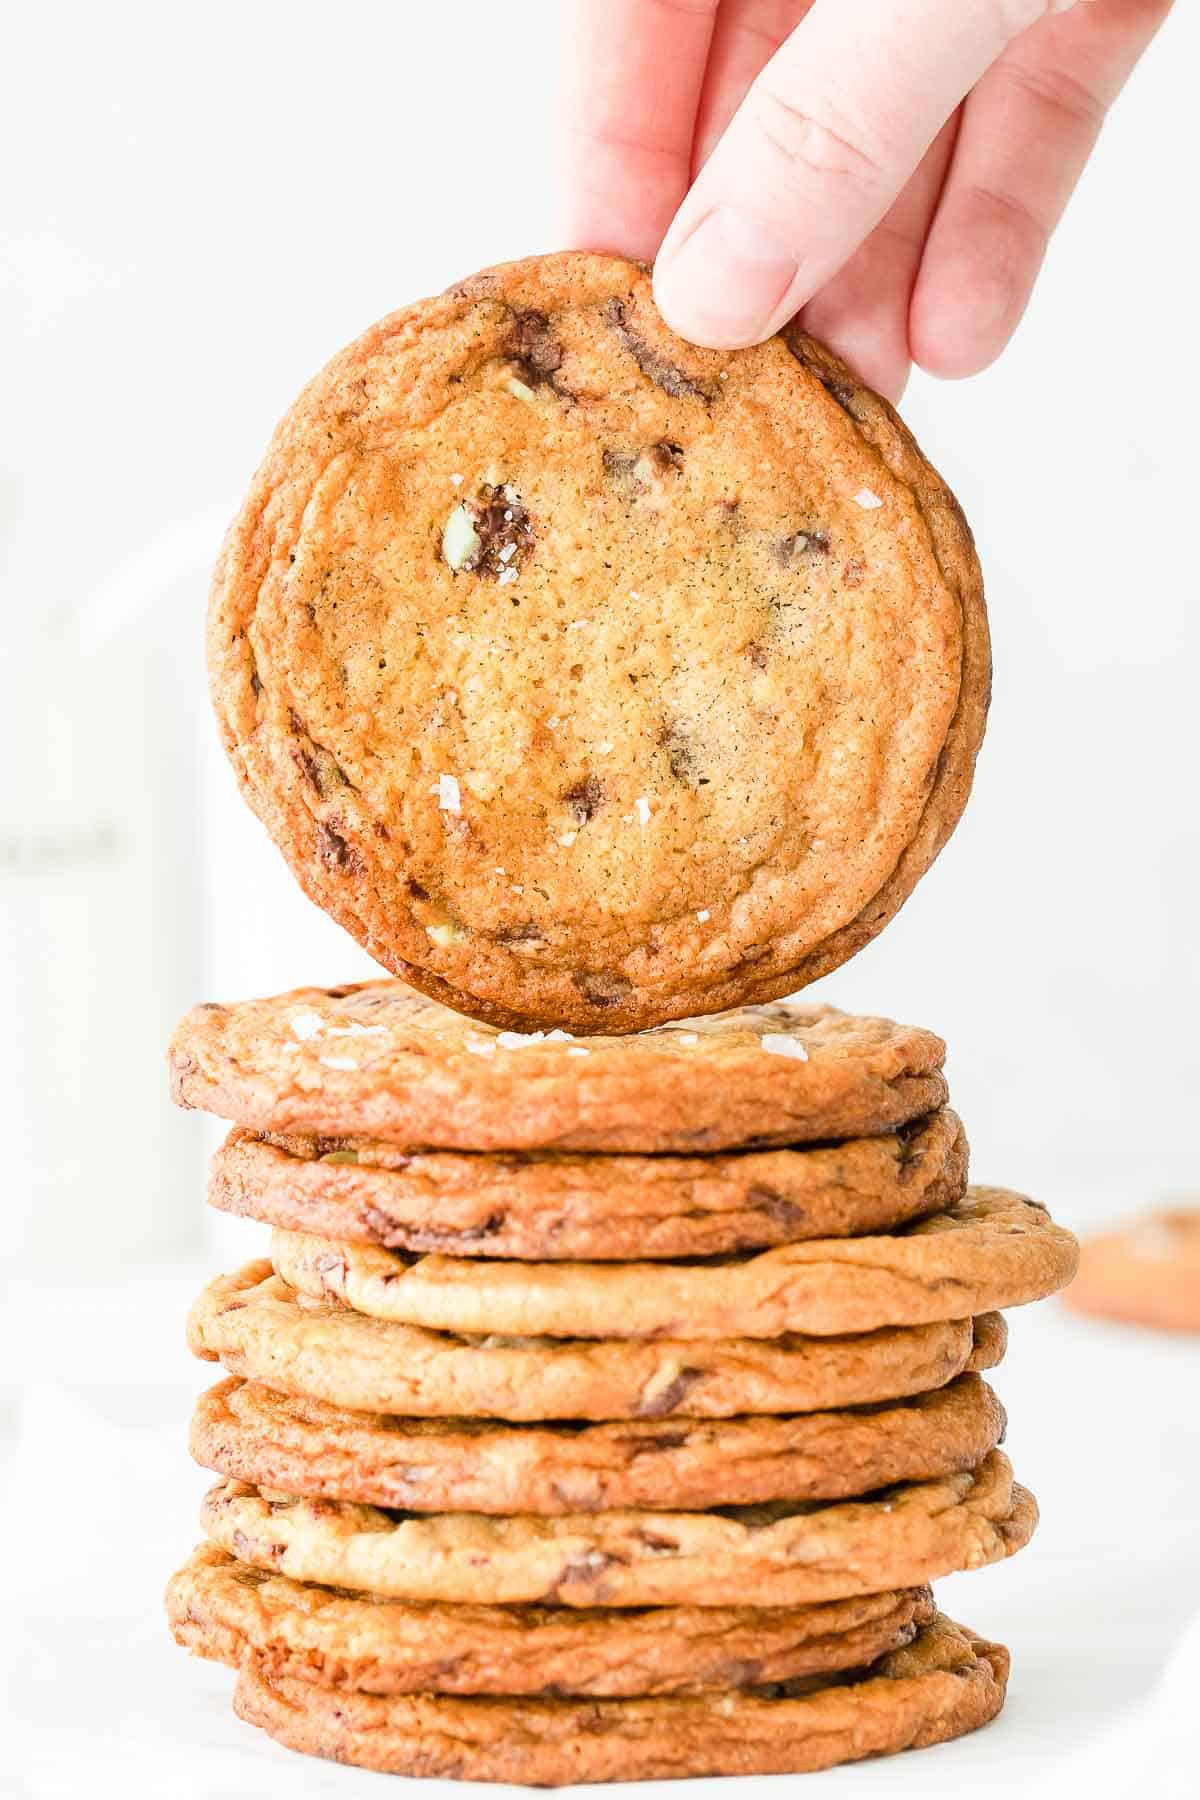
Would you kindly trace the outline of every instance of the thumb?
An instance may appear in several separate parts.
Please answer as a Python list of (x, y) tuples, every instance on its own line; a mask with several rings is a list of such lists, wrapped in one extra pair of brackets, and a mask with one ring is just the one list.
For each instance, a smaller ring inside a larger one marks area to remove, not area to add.
[(660, 311), (676, 333), (706, 347), (731, 348), (761, 341), (782, 326), (842, 266), (888, 210), (945, 121), (1010, 40), (1050, 11), (1066, 10), (1062, 0), (827, 0), (816, 0), (799, 26), (764, 67), (670, 225), (655, 266), (655, 296)]

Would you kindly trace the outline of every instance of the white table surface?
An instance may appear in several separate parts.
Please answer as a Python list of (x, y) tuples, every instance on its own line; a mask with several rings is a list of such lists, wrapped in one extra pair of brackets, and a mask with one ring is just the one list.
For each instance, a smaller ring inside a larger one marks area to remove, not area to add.
[[(191, 1659), (173, 1646), (162, 1617), (161, 1587), (200, 1535), (193, 1520), (208, 1477), (189, 1463), (185, 1439), (191, 1398), (216, 1372), (190, 1360), (181, 1342), (183, 1312), (208, 1272), (200, 1265), (101, 1278), (14, 1283), (4, 1312), (0, 1396), (7, 1396), (4, 1523), (4, 1724), (0, 1767), (16, 1778), (19, 1800), (120, 1793), (127, 1800), (286, 1800), (383, 1794), (385, 1778), (294, 1757), (231, 1716), (229, 1671)], [(944, 1609), (1013, 1649), (1008, 1707), (995, 1725), (959, 1743), (808, 1778), (808, 1790), (824, 1797), (920, 1796), (924, 1800), (1073, 1794), (1170, 1800), (1200, 1793), (1200, 1737), (1193, 1735), (1200, 1666), (1175, 1675), (1175, 1699), (1152, 1699), (1169, 1656), (1200, 1604), (1200, 1550), (1196, 1498), (1200, 1466), (1200, 1342), (1079, 1322), (1052, 1303), (1012, 1314), (1009, 1358), (993, 1378), (1010, 1414), (1008, 1446), (1019, 1476), (1038, 1493), (1043, 1521), (1031, 1547), (1005, 1565), (945, 1580), (937, 1589)], [(730, 1800), (743, 1783), (698, 1783)], [(4, 1388), (18, 1367), (36, 1378)], [(426, 1783), (453, 1796), (459, 1785)]]

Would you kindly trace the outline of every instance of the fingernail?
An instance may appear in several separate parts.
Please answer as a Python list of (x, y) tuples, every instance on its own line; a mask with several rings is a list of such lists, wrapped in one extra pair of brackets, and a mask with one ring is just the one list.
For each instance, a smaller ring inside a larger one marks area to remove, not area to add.
[(733, 208), (719, 207), (709, 214), (678, 249), (660, 257), (655, 269), (655, 299), (665, 321), (680, 335), (709, 348), (734, 348), (759, 342), (785, 321), (780, 310), (798, 274), (798, 258), (767, 222)]

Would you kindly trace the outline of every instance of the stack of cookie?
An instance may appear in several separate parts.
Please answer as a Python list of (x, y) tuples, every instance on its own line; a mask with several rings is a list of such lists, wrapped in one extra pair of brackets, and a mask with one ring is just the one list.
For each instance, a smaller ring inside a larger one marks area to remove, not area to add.
[(941, 1041), (927, 1032), (811, 1006), (763, 1005), (616, 1038), (496, 1031), (388, 981), (192, 1012), (171, 1051), (176, 1099), (236, 1121), (213, 1166), (212, 1203), (274, 1226), (270, 1258), (213, 1281), (191, 1313), (191, 1347), (229, 1372), (197, 1405), (192, 1452), (221, 1477), (202, 1509), (207, 1542), (171, 1581), (168, 1610), (179, 1642), (237, 1667), (236, 1711), (291, 1747), (387, 1771), (533, 1783), (807, 1769), (947, 1739), (987, 1721), (1002, 1705), (1008, 1654), (937, 1613), (927, 1582), (1006, 1557), (1029, 1540), (1037, 1511), (999, 1448), (1005, 1415), (981, 1373), (1002, 1358), (1006, 1329), (997, 1309), (1042, 1297), (1071, 1277), (1075, 1243), (1030, 1200), (967, 1184), (965, 1137), (946, 1100)]
[(191, 1345), (229, 1373), (199, 1404), (193, 1449), (222, 1478), (203, 1508), (208, 1543), (172, 1581), (169, 1608), (180, 1641), (238, 1668), (237, 1711), (287, 1744), (375, 1768), (535, 1783), (811, 1768), (953, 1737), (991, 1718), (1002, 1703), (1008, 1655), (936, 1613), (928, 1581), (1007, 1556), (1031, 1536), (1036, 1509), (999, 1449), (1004, 1414), (981, 1374), (1003, 1355), (1002, 1308), (1045, 1295), (1070, 1277), (1076, 1247), (1031, 1201), (966, 1184), (966, 1152), (931, 1033), (776, 1001), (835, 969), (885, 927), (949, 837), (967, 799), (988, 705), (990, 661), (981, 575), (963, 512), (890, 407), (801, 330), (731, 354), (681, 343), (656, 313), (648, 270), (611, 257), (569, 253), (492, 269), (375, 325), (309, 384), (280, 426), (220, 554), (209, 617), (208, 664), (221, 735), (242, 789), (307, 892), (401, 980), (194, 1012), (172, 1050), (176, 1098), (235, 1122), (212, 1176), (213, 1203), (274, 1226), (271, 1258), (213, 1283), (193, 1309)]

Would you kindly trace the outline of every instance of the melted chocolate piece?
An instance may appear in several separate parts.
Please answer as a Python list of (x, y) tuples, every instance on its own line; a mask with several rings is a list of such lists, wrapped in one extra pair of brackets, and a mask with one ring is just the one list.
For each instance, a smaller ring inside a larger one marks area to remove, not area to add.
[(517, 570), (520, 566), (522, 553), (532, 545), (534, 537), (530, 515), (510, 486), (484, 483), (475, 498), (464, 503), (480, 541), (480, 547), (462, 565), (465, 569), (497, 580), (506, 569)]
[(694, 397), (710, 403), (713, 396), (699, 383), (674, 364), (629, 325), (627, 303), (615, 295), (604, 308), (604, 320), (614, 331), (623, 348), (629, 353), (645, 375), (671, 397)]
[(548, 316), (540, 311), (530, 310), (516, 315), (516, 328), (514, 346), (515, 359), (521, 364), (523, 378), (530, 387), (551, 383), (563, 360), (562, 348), (553, 334)]
[(562, 797), (577, 824), (583, 825), (589, 822), (600, 808), (604, 800), (604, 788), (600, 780), (594, 775), (589, 775), (566, 791)]

